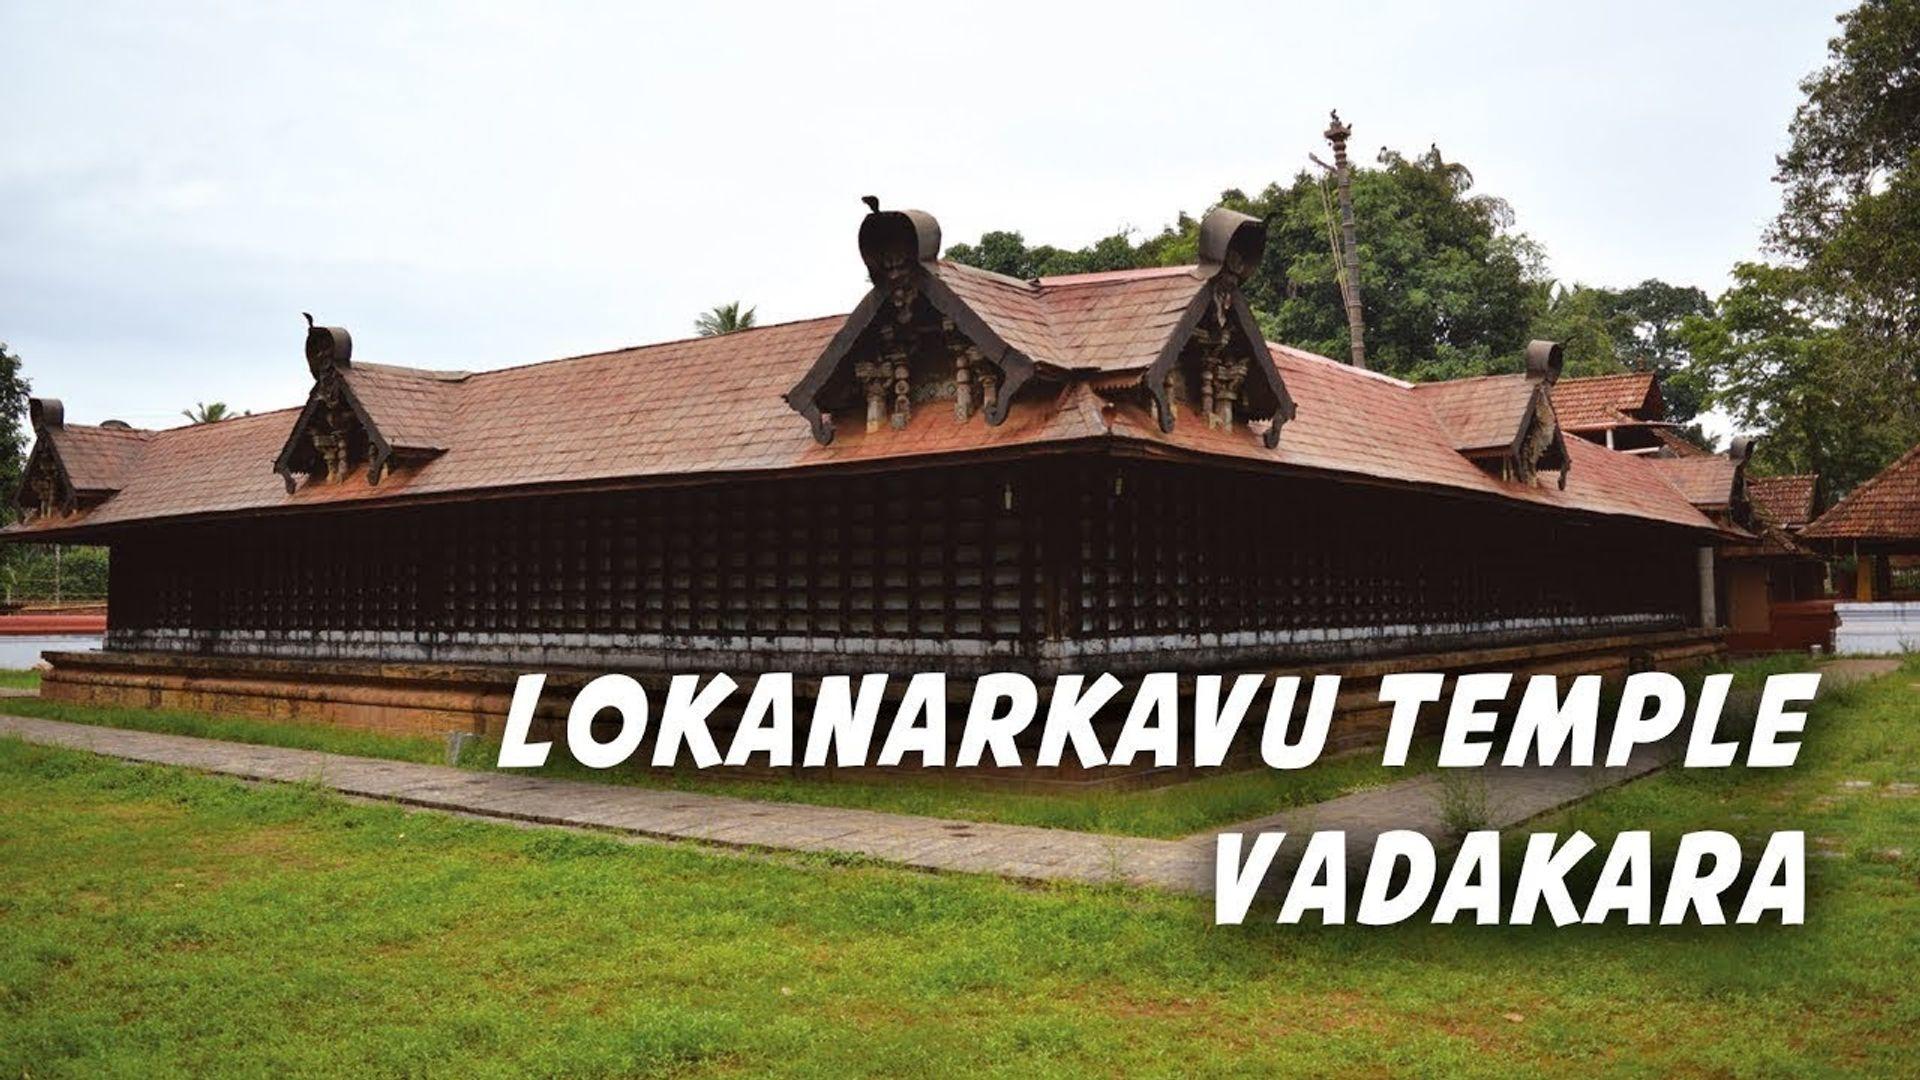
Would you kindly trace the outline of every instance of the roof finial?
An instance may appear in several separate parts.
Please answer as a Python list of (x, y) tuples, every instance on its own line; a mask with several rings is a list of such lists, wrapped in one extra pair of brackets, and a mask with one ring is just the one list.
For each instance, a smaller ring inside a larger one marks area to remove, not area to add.
[(317, 379), (330, 370), (348, 368), (351, 362), (352, 342), (349, 333), (343, 328), (317, 326), (311, 313), (303, 312), (309, 328), (307, 332), (305, 350), (311, 374)]
[(880, 210), (879, 196), (871, 195), (862, 196), (861, 200), (868, 208), (870, 213), (878, 213)]

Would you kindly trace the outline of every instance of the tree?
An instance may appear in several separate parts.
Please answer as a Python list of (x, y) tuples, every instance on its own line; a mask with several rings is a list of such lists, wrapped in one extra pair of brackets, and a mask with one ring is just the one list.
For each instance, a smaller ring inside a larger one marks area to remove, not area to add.
[(217, 401), (210, 403), (197, 403), (193, 409), (182, 410), (182, 414), (193, 424), (215, 423), (228, 418), (232, 415), (226, 403)]
[(1560, 341), (1565, 348), (1568, 376), (1596, 375), (1635, 370), (1660, 373), (1668, 418), (1683, 425), (1693, 420), (1701, 409), (1708, 389), (1680, 330), (1686, 318), (1712, 313), (1713, 304), (1702, 290), (1649, 279), (1628, 289), (1615, 289), (1575, 285), (1564, 288), (1549, 285), (1528, 337)]
[(1714, 398), (1742, 428), (1762, 433), (1757, 462), (1761, 472), (1819, 472), (1835, 489), (1844, 490), (1875, 473), (1920, 437), (1912, 416), (1916, 388), (1911, 381), (1886, 381), (1872, 366), (1859, 364), (1854, 334), (1836, 317), (1820, 276), (1801, 267), (1754, 262), (1735, 266), (1736, 285), (1720, 297), (1713, 317), (1689, 319), (1686, 330), (1702, 373), (1712, 381)]
[(1840, 18), (1841, 34), (1830, 41), (1828, 63), (1800, 83), (1806, 97), (1790, 123), (1790, 147), (1778, 160), (1783, 207), (1765, 236), (1771, 263), (1742, 263), (1711, 316), (1687, 319), (1682, 334), (1700, 358), (1714, 397), (1741, 421), (1762, 431), (1762, 464), (1821, 470), (1838, 491), (1864, 479), (1920, 438), (1920, 0), (1869, 0)]
[(1711, 314), (1714, 304), (1700, 288), (1677, 286), (1652, 278), (1632, 287), (1611, 293), (1606, 304), (1612, 324), (1617, 358), (1630, 369), (1649, 368), (1662, 374), (1662, 391), (1669, 419), (1683, 424), (1692, 421), (1705, 405), (1708, 388), (1696, 366), (1682, 330), (1687, 319)]
[(752, 328), (756, 322), (756, 308), (748, 308), (743, 312), (738, 301), (717, 306), (701, 314), (695, 321), (696, 332), (702, 337), (718, 336)]
[(1528, 331), (1529, 339), (1544, 339), (1560, 342), (1564, 348), (1565, 376), (1572, 377), (1611, 374), (1630, 369), (1621, 358), (1622, 343), (1618, 338), (1621, 328), (1614, 310), (1619, 295), (1616, 291), (1577, 284), (1565, 287), (1546, 282), (1542, 287), (1546, 299), (1538, 303), (1538, 312)]
[(6, 497), (4, 505), (0, 505), (0, 522), (10, 521), (15, 513), (10, 496), (20, 488), (28, 443), (28, 427), (23, 421), (26, 414), (30, 385), (23, 373), (21, 358), (10, 352), (4, 342), (0, 342), (0, 496)]
[[(1532, 319), (1546, 302), (1542, 253), (1527, 237), (1511, 230), (1512, 214), (1502, 200), (1472, 192), (1472, 173), (1434, 149), (1413, 158), (1382, 150), (1378, 167), (1353, 171), (1370, 361), (1379, 370), (1420, 379), (1518, 369)], [(1270, 338), (1333, 356), (1347, 356), (1347, 327), (1329, 239), (1330, 196), (1322, 177), (1302, 171), (1286, 184), (1274, 183), (1253, 197), (1235, 188), (1222, 193), (1216, 205), (1262, 217), (1270, 234), (1261, 271), (1247, 289), (1248, 299)], [(985, 232), (977, 244), (953, 244), (947, 258), (1022, 279), (1051, 275), (1190, 263), (1196, 258), (1199, 219), (1183, 214), (1160, 232), (1140, 239), (1121, 231), (1079, 250), (1029, 245), (1018, 231)]]

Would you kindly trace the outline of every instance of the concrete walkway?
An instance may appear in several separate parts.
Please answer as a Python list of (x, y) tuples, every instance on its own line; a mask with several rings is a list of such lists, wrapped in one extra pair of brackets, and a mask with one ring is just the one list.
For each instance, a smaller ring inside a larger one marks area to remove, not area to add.
[[(1440, 779), (1432, 774), (1186, 838), (1168, 841), (1057, 829), (973, 822), (471, 770), (0, 715), (0, 736), (252, 780), (318, 783), (345, 794), (479, 816), (758, 849), (844, 852), (925, 869), (983, 873), (1034, 881), (1120, 882), (1194, 892), (1211, 890), (1216, 832), (1282, 829), (1291, 832), (1337, 829), (1349, 831), (1349, 852), (1362, 861), (1380, 831), (1409, 827), (1443, 841)], [(1661, 758), (1647, 750), (1622, 770), (1490, 768), (1480, 772), (1488, 806), (1487, 827), (1505, 828), (1655, 770)]]

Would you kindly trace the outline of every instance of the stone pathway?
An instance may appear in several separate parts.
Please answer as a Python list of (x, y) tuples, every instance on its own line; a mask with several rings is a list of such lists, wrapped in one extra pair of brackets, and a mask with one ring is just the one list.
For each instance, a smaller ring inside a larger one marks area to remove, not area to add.
[[(344, 794), (494, 819), (606, 830), (640, 836), (757, 849), (852, 853), (916, 868), (993, 874), (1018, 880), (1124, 883), (1195, 892), (1211, 891), (1216, 836), (1220, 832), (1345, 830), (1351, 861), (1362, 865), (1380, 832), (1410, 828), (1445, 843), (1444, 784), (1437, 772), (1176, 840), (1113, 836), (1059, 829), (972, 822), (470, 770), (0, 715), (0, 736), (261, 781), (317, 782)], [(1666, 759), (1661, 750), (1644, 747), (1622, 768), (1488, 768), (1471, 775), (1485, 791), (1487, 828), (1508, 828), (1660, 769)], [(1832, 682), (1854, 682), (1898, 670), (1894, 660), (1842, 660), (1821, 667)]]
[(1889, 658), (1849, 658), (1829, 661), (1816, 667), (1823, 675), (1823, 685), (1845, 685), (1873, 678), (1899, 670), (1902, 661)]
[(342, 793), (476, 815), (740, 847), (854, 853), (918, 868), (985, 873), (1030, 880), (1118, 881), (1183, 889), (1210, 886), (1210, 873), (1196, 844), (1031, 827), (980, 823), (799, 804), (774, 803), (705, 794), (480, 771), (0, 715), (0, 736), (255, 780), (319, 783)]
[[(1443, 840), (1439, 779), (1430, 775), (1178, 840), (1124, 837), (1048, 828), (982, 823), (471, 770), (0, 715), (0, 733), (32, 742), (261, 781), (316, 782), (344, 794), (499, 819), (616, 831), (635, 835), (748, 848), (852, 853), (922, 869), (984, 873), (1032, 881), (1120, 882), (1202, 893), (1210, 889), (1217, 831), (1345, 829), (1355, 860), (1363, 859), (1380, 831), (1409, 827)], [(1490, 811), (1487, 827), (1508, 827), (1659, 768), (1660, 758), (1649, 750), (1621, 770), (1487, 768), (1483, 773)]]

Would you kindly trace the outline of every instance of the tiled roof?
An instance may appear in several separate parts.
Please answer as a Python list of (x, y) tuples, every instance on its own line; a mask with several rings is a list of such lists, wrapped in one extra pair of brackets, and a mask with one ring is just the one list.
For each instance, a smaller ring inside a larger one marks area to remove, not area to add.
[(1563, 430), (1574, 432), (1600, 429), (1635, 420), (1664, 420), (1664, 407), (1659, 397), (1656, 374), (1635, 372), (1615, 375), (1561, 379), (1552, 391), (1555, 410)]
[[(918, 406), (903, 429), (846, 424), (829, 445), (821, 445), (780, 394), (819, 359), (846, 318), (833, 317), (466, 375), (352, 365), (352, 386), (387, 438), (445, 452), (400, 463), (374, 486), (359, 473), (341, 482), (302, 481), (290, 495), (270, 466), (298, 416), (294, 409), (153, 433), (118, 493), (90, 511), (10, 526), (13, 534), (186, 516), (266, 511), (595, 483), (641, 483), (653, 478), (825, 468), (878, 459), (965, 455), (1079, 441), (1142, 452), (1250, 460), (1280, 471), (1304, 471), (1524, 502), (1571, 511), (1637, 517), (1700, 530), (1714, 527), (1646, 461), (1573, 440), (1568, 486), (1512, 482), (1490, 475), (1456, 451), (1461, 439), (1433, 406), (1455, 392), (1422, 388), (1283, 346), (1269, 350), (1300, 410), (1272, 450), (1243, 425), (1212, 429), (1185, 403), (1172, 432), (1161, 432), (1150, 405), (1126, 393), (1105, 395), (1094, 388), (1150, 364), (1205, 281), (1186, 268), (1043, 280), (1037, 285), (942, 265), (941, 279), (1004, 339), (1057, 371), (1016, 397), (1003, 424), (955, 420), (950, 408)], [(1504, 404), (1519, 382), (1484, 391)]]
[(963, 265), (945, 262), (936, 265), (935, 273), (1008, 343), (1036, 362), (1071, 370), (1119, 371), (1145, 368), (1152, 364), (1176, 324), (1206, 282), (1190, 267), (1159, 268), (1043, 278), (1027, 283)]
[(469, 376), (464, 372), (440, 372), (372, 364), (356, 364), (345, 370), (344, 376), (354, 395), (388, 443), (397, 450), (440, 451), (447, 449), (456, 387)]
[(1418, 384), (1413, 387), (1416, 394), (1428, 404), (1452, 438), (1454, 448), (1463, 452), (1509, 448), (1516, 443), (1529, 416), (1537, 384), (1523, 373)]
[(1733, 458), (1721, 454), (1692, 457), (1650, 458), (1651, 462), (1690, 503), (1701, 508), (1723, 508), (1732, 506), (1739, 465)]
[(82, 494), (112, 491), (121, 487), (152, 433), (136, 429), (116, 427), (67, 425), (50, 430), (47, 434), (74, 489)]
[(1796, 528), (1808, 524), (1814, 517), (1818, 474), (1803, 474), (1768, 477), (1748, 477), (1747, 482), (1747, 495), (1754, 509), (1771, 523), (1782, 528)]
[(1920, 446), (1916, 446), (1875, 476), (1861, 484), (1802, 531), (1803, 536), (1824, 539), (1920, 542)]

